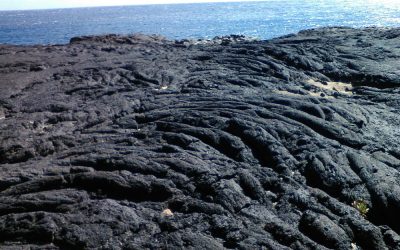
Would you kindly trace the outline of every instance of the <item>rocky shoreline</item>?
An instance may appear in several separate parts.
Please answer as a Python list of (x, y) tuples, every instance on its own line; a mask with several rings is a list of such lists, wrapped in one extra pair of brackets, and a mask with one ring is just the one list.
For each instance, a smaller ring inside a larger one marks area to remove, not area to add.
[(141, 35), (123, 36), (114, 35), (73, 38), (69, 45), (37, 46), (0, 45), (0, 249), (339, 249), (400, 249), (400, 60), (400, 28), (373, 28), (357, 29), (333, 27), (306, 31), (267, 41), (260, 41), (239, 36), (221, 37), (211, 40), (193, 40), (171, 41), (162, 37)]

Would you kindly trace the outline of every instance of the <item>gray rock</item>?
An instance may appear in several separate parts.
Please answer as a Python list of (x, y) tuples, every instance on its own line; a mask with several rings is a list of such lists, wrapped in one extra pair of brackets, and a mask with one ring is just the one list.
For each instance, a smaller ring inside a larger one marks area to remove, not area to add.
[[(334, 27), (311, 30), (267, 41), (262, 41), (234, 35), (207, 40), (170, 41), (160, 36), (133, 35), (129, 36), (112, 35), (72, 38), (70, 44), (54, 46), (1, 46), (0, 75), (0, 248), (9, 249), (331, 249), (400, 249), (400, 164), (399, 142), (400, 130), (400, 64), (399, 29), (374, 28), (356, 29)], [(363, 212), (354, 207), (355, 201), (361, 201), (369, 210)]]

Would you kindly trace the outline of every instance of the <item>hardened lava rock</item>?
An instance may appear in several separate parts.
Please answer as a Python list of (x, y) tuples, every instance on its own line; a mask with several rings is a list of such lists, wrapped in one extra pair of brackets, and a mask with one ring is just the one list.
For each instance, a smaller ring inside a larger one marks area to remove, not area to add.
[(73, 38), (70, 44), (45, 46), (0, 45), (0, 249), (400, 249), (400, 64), (400, 29), (373, 28), (355, 29), (337, 27), (311, 30), (267, 41), (259, 41), (239, 36), (218, 37), (212, 40), (193, 40), (171, 41), (161, 37), (140, 35), (124, 36), (113, 35)]

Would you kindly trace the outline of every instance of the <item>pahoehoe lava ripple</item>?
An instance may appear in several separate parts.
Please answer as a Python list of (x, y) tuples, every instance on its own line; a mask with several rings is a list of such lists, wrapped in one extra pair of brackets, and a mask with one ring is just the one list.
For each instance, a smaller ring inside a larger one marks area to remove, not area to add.
[[(241, 36), (218, 37), (212, 40), (191, 40), (171, 41), (158, 36), (135, 35), (127, 36), (111, 35), (73, 38), (68, 45), (28, 46), (0, 45), (0, 248), (5, 249), (308, 249), (400, 249), (400, 71), (400, 28), (371, 28), (357, 29), (332, 27), (306, 31), (267, 41), (252, 40)], [(353, 204), (363, 204), (363, 210)]]

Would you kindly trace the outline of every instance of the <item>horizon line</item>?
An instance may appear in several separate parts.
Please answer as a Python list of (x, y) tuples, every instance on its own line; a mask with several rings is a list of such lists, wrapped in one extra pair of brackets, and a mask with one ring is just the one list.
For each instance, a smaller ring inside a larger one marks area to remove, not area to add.
[(152, 3), (124, 4), (108, 5), (90, 6), (92, 5), (86, 6), (81, 6), (59, 7), (37, 8), (15, 9), (0, 9), (0, 12), (17, 11), (32, 11), (53, 10), (74, 9), (91, 8), (95, 8), (116, 7), (122, 7), (141, 6), (162, 5), (183, 5), (202, 4), (206, 4), (231, 3), (252, 2), (266, 2), (269, 0), (207, 0), (201, 1), (203, 0), (197, 0), (199, 1), (189, 2), (179, 2), (173, 1), (166, 3)]

